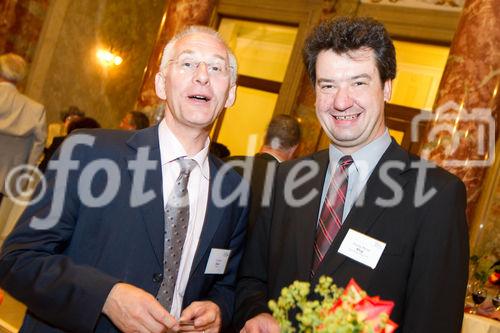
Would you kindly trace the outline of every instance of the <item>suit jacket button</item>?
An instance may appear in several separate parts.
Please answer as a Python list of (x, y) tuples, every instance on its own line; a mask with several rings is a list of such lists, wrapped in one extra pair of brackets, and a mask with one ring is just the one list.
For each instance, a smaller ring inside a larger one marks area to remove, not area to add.
[(153, 276), (153, 282), (158, 283), (162, 282), (163, 278), (163, 274), (161, 273), (154, 273)]

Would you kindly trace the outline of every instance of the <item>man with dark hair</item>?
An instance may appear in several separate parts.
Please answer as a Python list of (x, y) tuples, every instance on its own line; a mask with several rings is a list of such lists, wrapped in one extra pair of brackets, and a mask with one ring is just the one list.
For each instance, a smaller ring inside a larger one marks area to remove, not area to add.
[(60, 118), (62, 122), (65, 126), (67, 131), (67, 125), (74, 119), (78, 118), (85, 117), (85, 112), (81, 110), (76, 106), (69, 106), (68, 109), (64, 110), (60, 112)]
[(395, 305), (391, 318), (400, 326), (398, 332), (460, 333), (468, 267), (468, 243), (465, 213), (466, 199), (465, 186), (457, 177), (406, 152), (390, 137), (384, 121), (384, 103), (390, 99), (393, 79), (396, 71), (394, 46), (382, 24), (370, 18), (338, 18), (320, 23), (305, 42), (304, 60), (316, 93), (316, 114), (331, 143), (329, 148), (304, 158), (280, 164), (276, 173), (271, 208), (262, 212), (249, 237), (239, 276), (235, 321), (244, 333), (279, 333), (278, 322), (268, 313), (267, 300), (278, 298), (282, 288), (297, 280), (310, 281), (312, 291), (322, 275), (331, 276), (338, 287), (344, 287), (352, 277), (371, 295), (394, 301)]
[[(94, 119), (89, 117), (75, 115), (65, 118), (65, 124), (67, 135), (54, 137), (49, 147), (44, 149), (44, 156), (38, 167), (44, 174), (48, 164), (54, 154), (59, 148), (66, 138), (72, 132), (77, 129), (84, 129), (101, 128), (100, 124)], [(73, 118), (69, 120), (68, 118)]]
[(396, 75), (396, 65), (395, 48), (383, 25), (369, 18), (359, 18), (351, 19), (346, 17), (333, 21), (331, 25), (327, 24), (321, 24), (316, 28), (315, 33), (310, 35), (307, 46), (303, 49), (303, 59), (310, 79), (315, 86), (317, 77), (316, 66), (318, 55), (323, 51), (328, 49), (337, 54), (348, 54), (353, 51), (357, 50), (368, 49), (372, 50), (375, 63), (381, 82), (394, 79)]
[(122, 129), (127, 130), (136, 130), (143, 129), (149, 127), (149, 120), (145, 114), (139, 111), (129, 111), (125, 116), (120, 123), (119, 127)]
[[(77, 119), (85, 116), (85, 112), (81, 110), (76, 106), (70, 106), (64, 110), (59, 112), (61, 122), (56, 122), (48, 124), (48, 132), (46, 144), (47, 148), (51, 146), (54, 141), (60, 141), (55, 145), (58, 147), (62, 141), (68, 134), (68, 126), (70, 122)], [(46, 155), (47, 151), (45, 148), (44, 152)]]
[[(252, 201), (249, 219), (249, 228), (253, 228), (253, 222), (262, 208), (269, 205), (271, 191), (274, 178), (278, 163), (293, 159), (300, 143), (301, 136), (300, 125), (296, 118), (289, 115), (279, 115), (272, 118), (268, 126), (265, 136), (264, 143), (257, 154), (253, 157), (243, 156), (234, 156), (228, 159), (228, 161), (245, 161), (243, 166), (251, 166), (250, 179), (246, 179), (251, 185), (251, 195)], [(243, 168), (238, 164), (233, 168), (241, 175), (246, 176)], [(237, 164), (237, 162), (229, 162)]]

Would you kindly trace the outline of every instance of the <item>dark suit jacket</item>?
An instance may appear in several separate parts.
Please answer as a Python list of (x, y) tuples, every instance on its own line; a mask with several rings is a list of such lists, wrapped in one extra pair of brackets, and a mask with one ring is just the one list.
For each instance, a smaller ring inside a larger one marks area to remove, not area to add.
[[(55, 172), (49, 168), (47, 174), (49, 189), (41, 201), (28, 208), (3, 246), (0, 261), (0, 286), (29, 307), (21, 332), (117, 332), (116, 328), (100, 311), (112, 286), (120, 281), (132, 284), (156, 296), (162, 279), (163, 265), (164, 217), (158, 129), (156, 126), (135, 132), (100, 130), (82, 131), (96, 138), (92, 147), (81, 144), (76, 146), (71, 156), (80, 163), (79, 169), (69, 171), (62, 215), (54, 227), (48, 230), (34, 230), (29, 225), (32, 216), (46, 217), (50, 209), (55, 178)], [(209, 195), (205, 220), (183, 300), (183, 308), (196, 300), (211, 300), (220, 307), (224, 326), (229, 324), (233, 313), (236, 273), (242, 254), (248, 209), (240, 206), (237, 201), (223, 207), (216, 207)], [(116, 177), (107, 179), (106, 172), (98, 171), (93, 179), (80, 179), (82, 171), (90, 163), (100, 158), (109, 159), (118, 166), (119, 186), (117, 193), (109, 203), (101, 207), (90, 207), (84, 204), (78, 194), (78, 180), (81, 188), (89, 185), (94, 197), (101, 195), (108, 184), (117, 181)], [(145, 186), (131, 192), (134, 174), (128, 167), (130, 161), (136, 160), (138, 147), (149, 147), (149, 160), (155, 161), (156, 167), (146, 173)], [(231, 249), (232, 253), (223, 275), (204, 275), (211, 248)], [(223, 199), (240, 183), (241, 177), (231, 170), (223, 179), (221, 189)], [(139, 191), (147, 192), (153, 190), (155, 195), (154, 199), (138, 207), (131, 207), (130, 198)], [(213, 181), (222, 161), (210, 156), (210, 194), (214, 190)], [(68, 138), (61, 147), (67, 145)]]
[[(391, 318), (400, 325), (398, 332), (445, 333), (460, 333), (468, 268), (468, 242), (465, 212), (466, 198), (465, 187), (459, 179), (440, 168), (428, 169), (425, 181), (425, 192), (432, 187), (437, 191), (430, 201), (415, 208), (414, 199), (417, 188), (417, 170), (410, 165), (419, 159), (410, 155), (393, 142), (384, 154), (369, 179), (365, 188), (364, 205), (360, 207), (353, 206), (312, 281), (312, 290), (321, 275), (330, 275), (336, 284), (343, 287), (352, 277), (371, 295), (394, 301), (395, 305)], [(266, 301), (278, 298), (281, 289), (296, 280), (309, 281), (312, 263), (313, 250), (320, 199), (329, 158), (328, 151), (322, 151), (304, 159), (282, 163), (278, 168), (274, 190), (272, 210), (264, 211), (249, 238), (241, 267), (237, 291), (236, 326), (241, 327), (245, 321), (262, 312), (269, 312)], [(387, 243), (385, 249), (376, 267), (372, 269), (337, 252), (340, 245), (350, 228)], [(320, 172), (290, 192), (296, 199), (311, 195), (315, 198), (299, 208), (288, 204), (285, 198), (287, 187), (285, 179), (292, 168), (303, 161), (318, 163)], [(402, 198), (399, 204), (384, 208), (374, 203), (377, 198), (390, 199), (394, 197), (394, 187), (402, 188)], [(382, 182), (381, 165), (392, 161), (396, 165), (387, 172), (390, 181)]]
[[(232, 156), (226, 160), (228, 162), (237, 160), (240, 161), (248, 161), (252, 166), (252, 171), (250, 175), (250, 179), (245, 178), (251, 187), (251, 207), (249, 217), (249, 230), (253, 227), (252, 221), (255, 221), (261, 209), (267, 205), (268, 207), (270, 201), (272, 186), (279, 161), (272, 155), (267, 153), (258, 153), (254, 156)], [(243, 168), (237, 166), (233, 168), (242, 176), (245, 176)]]

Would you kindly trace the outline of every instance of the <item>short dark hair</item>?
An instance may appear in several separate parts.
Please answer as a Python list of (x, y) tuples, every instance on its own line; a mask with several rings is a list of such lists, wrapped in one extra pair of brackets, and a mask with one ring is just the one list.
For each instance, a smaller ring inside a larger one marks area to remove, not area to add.
[(95, 128), (99, 128), (101, 127), (99, 123), (94, 119), (89, 117), (80, 117), (71, 121), (68, 125), (67, 132), (68, 134), (77, 129), (81, 129), (90, 128), (90, 129)]
[(142, 112), (138, 111), (132, 111), (128, 113), (130, 113), (132, 117), (132, 124), (129, 124), (133, 126), (134, 126), (136, 130), (143, 129), (149, 127), (149, 120), (147, 116)]
[(83, 117), (85, 116), (85, 112), (81, 110), (76, 106), (69, 106), (67, 109), (60, 112), (60, 118), (62, 122), (65, 122), (68, 117), (73, 116)]
[(324, 50), (331, 50), (338, 54), (342, 54), (361, 49), (368, 48), (374, 51), (376, 63), (382, 84), (389, 79), (394, 79), (396, 75), (396, 66), (395, 49), (392, 41), (388, 33), (383, 24), (369, 17), (338, 17), (331, 20), (324, 21), (315, 28), (306, 40), (303, 52), (303, 60), (313, 85), (316, 83), (316, 63), (318, 54)]
[(209, 149), (210, 153), (216, 156), (221, 159), (224, 159), (230, 156), (230, 150), (223, 144), (213, 141), (210, 144)]
[(269, 124), (265, 137), (264, 144), (268, 146), (274, 147), (274, 141), (277, 139), (279, 143), (279, 148), (288, 149), (293, 147), (300, 143), (300, 128), (299, 123), (296, 118), (289, 115), (282, 114), (274, 117)]

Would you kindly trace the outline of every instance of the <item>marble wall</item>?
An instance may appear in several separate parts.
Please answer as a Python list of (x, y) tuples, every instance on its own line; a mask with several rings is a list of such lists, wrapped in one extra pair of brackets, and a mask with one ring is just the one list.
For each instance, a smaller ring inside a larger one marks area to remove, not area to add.
[(34, 55), (37, 44), (48, 7), (49, 0), (5, 0), (0, 3), (0, 36), (0, 53), (4, 53), (11, 52), (16, 53), (24, 57), (30, 63)]
[[(38, 44), (43, 24), (46, 16), (49, 5), (49, 0), (4, 0), (0, 2), (0, 54), (7, 53), (15, 53), (23, 56), (30, 65), (32, 61)], [(24, 82), (19, 89), (24, 90)]]
[[(144, 71), (153, 47), (165, 6), (164, 0), (111, 1), (94, 1), (88, 0), (76, 1), (60, 0), (52, 2), (35, 58), (33, 71), (29, 77), (28, 94), (45, 105), (49, 122), (59, 121), (59, 112), (71, 105), (78, 107), (100, 122), (103, 127), (116, 127), (125, 113), (133, 108), (141, 86)], [(110, 49), (124, 59), (119, 66), (104, 67), (97, 61), (96, 52), (99, 47)]]

